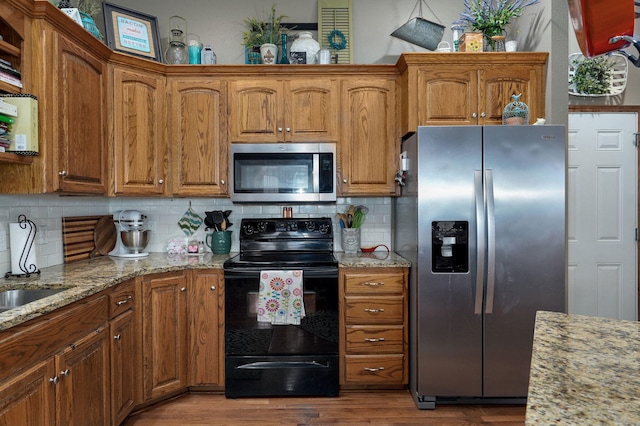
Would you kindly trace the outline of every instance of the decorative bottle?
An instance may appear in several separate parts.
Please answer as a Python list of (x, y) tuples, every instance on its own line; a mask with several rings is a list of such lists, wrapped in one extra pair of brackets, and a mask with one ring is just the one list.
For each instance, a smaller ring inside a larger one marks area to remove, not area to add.
[(287, 34), (282, 33), (281, 38), (281, 57), (278, 63), (281, 64), (290, 64), (290, 62), (288, 58), (287, 41)]
[(306, 32), (302, 31), (299, 35), (297, 39), (292, 43), (291, 48), (292, 52), (306, 52), (306, 64), (316, 64), (316, 53), (320, 50), (320, 46), (318, 42), (312, 38), (312, 34), (310, 32)]

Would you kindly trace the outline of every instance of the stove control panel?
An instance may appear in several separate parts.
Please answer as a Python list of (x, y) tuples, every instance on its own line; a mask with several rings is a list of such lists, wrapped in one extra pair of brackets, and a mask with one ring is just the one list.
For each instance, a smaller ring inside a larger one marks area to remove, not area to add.
[(314, 238), (325, 238), (332, 237), (332, 224), (330, 218), (285, 219), (276, 218), (274, 219), (242, 219), (241, 224), (241, 234), (240, 238), (252, 239), (263, 238), (309, 238), (310, 234)]

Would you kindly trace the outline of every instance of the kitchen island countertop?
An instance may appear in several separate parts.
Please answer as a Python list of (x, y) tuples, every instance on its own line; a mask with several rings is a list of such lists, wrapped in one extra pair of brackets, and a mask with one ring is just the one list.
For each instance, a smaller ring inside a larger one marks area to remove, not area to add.
[[(43, 268), (40, 274), (35, 274), (27, 278), (21, 277), (0, 278), (0, 291), (16, 289), (41, 289), (46, 288), (67, 290), (22, 306), (0, 313), (0, 332), (6, 329), (33, 319), (135, 277), (141, 275), (179, 271), (187, 269), (222, 269), (225, 261), (238, 253), (218, 255), (207, 253), (201, 256), (192, 256), (168, 255), (164, 253), (150, 253), (149, 256), (137, 259), (117, 258), (106, 256)], [(335, 256), (341, 267), (409, 267), (410, 263), (394, 253), (378, 252), (371, 253), (360, 253), (356, 255), (347, 255), (336, 251)]]
[(541, 311), (537, 313), (536, 319), (526, 415), (526, 425), (636, 425), (640, 423), (640, 323), (628, 321)]

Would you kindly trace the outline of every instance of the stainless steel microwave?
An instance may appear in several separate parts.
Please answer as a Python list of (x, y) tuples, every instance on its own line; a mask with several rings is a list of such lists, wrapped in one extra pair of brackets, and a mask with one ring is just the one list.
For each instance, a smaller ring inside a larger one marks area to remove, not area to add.
[(254, 144), (232, 143), (230, 151), (230, 197), (233, 202), (287, 203), (306, 202), (336, 202), (336, 145), (332, 143), (288, 143), (284, 144), (264, 143)]

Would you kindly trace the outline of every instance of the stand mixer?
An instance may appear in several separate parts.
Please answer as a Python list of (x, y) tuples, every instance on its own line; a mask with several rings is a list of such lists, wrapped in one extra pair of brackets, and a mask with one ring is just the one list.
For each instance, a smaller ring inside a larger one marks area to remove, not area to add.
[(139, 258), (148, 256), (148, 252), (143, 251), (146, 247), (149, 241), (151, 231), (147, 229), (146, 216), (137, 210), (122, 210), (114, 213), (113, 218), (117, 234), (117, 238), (115, 247), (109, 254), (110, 256), (132, 258)]

